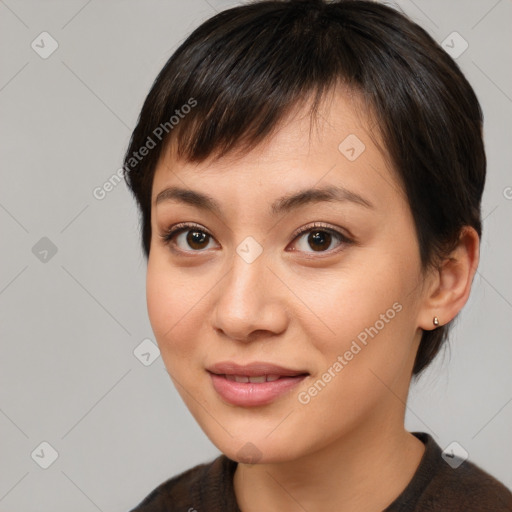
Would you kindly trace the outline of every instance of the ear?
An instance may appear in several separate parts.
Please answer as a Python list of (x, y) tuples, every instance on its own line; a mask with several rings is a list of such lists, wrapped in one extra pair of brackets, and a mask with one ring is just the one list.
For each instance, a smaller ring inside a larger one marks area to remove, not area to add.
[(436, 328), (433, 322), (434, 317), (439, 318), (439, 326), (445, 325), (456, 316), (468, 300), (472, 283), (479, 261), (479, 250), (480, 242), (479, 237), (475, 229), (469, 226), (463, 226), (458, 243), (455, 249), (444, 259), (439, 268), (434, 271), (429, 277), (429, 283), (425, 290), (423, 305), (420, 312), (418, 326), (425, 330), (431, 330)]

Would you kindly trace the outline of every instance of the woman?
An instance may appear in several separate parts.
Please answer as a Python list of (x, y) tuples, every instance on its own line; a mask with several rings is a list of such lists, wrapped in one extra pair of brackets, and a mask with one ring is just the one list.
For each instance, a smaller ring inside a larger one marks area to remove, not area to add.
[(147, 300), (149, 317), (168, 372), (192, 415), (223, 455), (162, 483), (133, 511), (285, 511), (512, 510), (512, 493), (496, 479), (452, 452), (443, 459), (441, 449), (429, 434), (404, 429), (405, 405), (411, 380), (431, 362), (446, 338), (450, 324), (467, 301), (478, 262), (481, 231), (480, 205), (485, 179), (486, 160), (482, 138), (482, 114), (476, 95), (456, 64), (424, 30), (390, 7), (367, 1), (259, 1), (219, 13), (196, 29), (164, 66), (147, 97), (125, 157), (126, 178), (141, 210), (143, 248), (147, 259)]

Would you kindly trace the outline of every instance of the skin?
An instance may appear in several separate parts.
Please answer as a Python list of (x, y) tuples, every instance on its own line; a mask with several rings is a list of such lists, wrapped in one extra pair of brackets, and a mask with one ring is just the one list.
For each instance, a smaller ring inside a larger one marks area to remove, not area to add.
[[(409, 203), (385, 156), (371, 140), (379, 140), (355, 95), (337, 89), (322, 105), (316, 123), (298, 106), (279, 126), (275, 134), (253, 149), (196, 164), (177, 159), (171, 146), (162, 156), (155, 172), (152, 198), (168, 186), (176, 185), (209, 194), (221, 204), (221, 214), (213, 214), (173, 199), (152, 206), (152, 237), (147, 270), (147, 302), (149, 316), (166, 368), (189, 410), (212, 442), (228, 457), (239, 462), (234, 479), (235, 496), (242, 511), (380, 511), (390, 504), (410, 482), (424, 452), (424, 445), (404, 429), (405, 406), (415, 356), (423, 329), (434, 329), (432, 319), (435, 314), (443, 324), (452, 320), (467, 300), (478, 261), (478, 236), (472, 228), (463, 229), (459, 245), (439, 269), (423, 272)], [(214, 389), (206, 367), (226, 359), (237, 362), (266, 361), (310, 373), (298, 387), (268, 405), (244, 408), (224, 402)], [(336, 184), (357, 193), (373, 205), (369, 208), (349, 201), (308, 204), (273, 218), (268, 212), (270, 204), (279, 197), (299, 189)], [(298, 394), (309, 389), (350, 346), (360, 333), (377, 322), (397, 302), (403, 307), (307, 404), (299, 403)], [(160, 236), (179, 222), (195, 222), (211, 235), (201, 245), (189, 246), (186, 232), (176, 236), (170, 246)], [(321, 222), (354, 241), (345, 243), (332, 236), (320, 250), (308, 240), (309, 231), (293, 239), (294, 230)], [(263, 253), (250, 265), (236, 254), (236, 247), (250, 235), (262, 246)], [(337, 148), (348, 134), (354, 134), (367, 146), (357, 159), (350, 162)], [(246, 464), (239, 452), (248, 442), (257, 447), (258, 464)]]

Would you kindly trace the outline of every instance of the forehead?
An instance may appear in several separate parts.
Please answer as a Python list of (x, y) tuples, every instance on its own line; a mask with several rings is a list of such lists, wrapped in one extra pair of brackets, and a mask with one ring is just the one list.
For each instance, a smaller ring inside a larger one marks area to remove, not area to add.
[(361, 198), (379, 197), (384, 201), (389, 201), (392, 195), (401, 192), (395, 173), (391, 168), (378, 131), (360, 97), (345, 90), (333, 90), (332, 94), (327, 94), (319, 105), (318, 112), (311, 116), (310, 105), (306, 102), (298, 106), (283, 118), (272, 134), (256, 146), (246, 150), (241, 147), (218, 159), (214, 155), (199, 163), (176, 158), (175, 144), (171, 143), (162, 154), (155, 171), (152, 194), (152, 207), (172, 196), (164, 191), (171, 187), (206, 190), (212, 195), (217, 192), (235, 202), (258, 196), (258, 202), (272, 203), (271, 210), (276, 208), (276, 198), (282, 196), (287, 192), (304, 190), (308, 188), (337, 187)]

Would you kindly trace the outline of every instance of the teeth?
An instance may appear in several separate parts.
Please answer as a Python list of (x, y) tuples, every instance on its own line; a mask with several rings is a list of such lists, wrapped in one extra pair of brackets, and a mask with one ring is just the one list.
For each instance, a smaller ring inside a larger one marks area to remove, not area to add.
[(266, 381), (266, 377), (264, 374), (263, 376), (249, 377), (249, 382), (254, 383), (262, 383)]
[(258, 383), (271, 382), (279, 379), (281, 377), (278, 375), (266, 375), (250, 377), (246, 376), (232, 375), (225, 375), (226, 379), (232, 381), (240, 383), (247, 383), (249, 382), (254, 383)]

